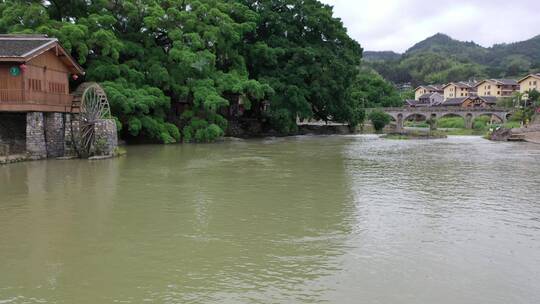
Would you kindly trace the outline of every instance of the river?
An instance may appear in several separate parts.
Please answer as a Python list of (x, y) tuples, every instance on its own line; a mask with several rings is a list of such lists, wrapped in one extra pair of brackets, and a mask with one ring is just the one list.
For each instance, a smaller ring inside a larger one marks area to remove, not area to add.
[(55, 160), (20, 163), (0, 167), (0, 303), (404, 303), (538, 303), (540, 294), (540, 145), (520, 143), (495, 143), (476, 137), (455, 137), (430, 141), (414, 140), (404, 141), (384, 140), (374, 136), (308, 136), (260, 140), (235, 140), (206, 145), (131, 146), (126, 157), (101, 161)]

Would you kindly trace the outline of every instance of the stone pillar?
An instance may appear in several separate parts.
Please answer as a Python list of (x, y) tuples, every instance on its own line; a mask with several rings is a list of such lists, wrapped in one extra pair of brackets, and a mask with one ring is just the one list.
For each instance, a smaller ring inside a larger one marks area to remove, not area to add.
[(112, 119), (104, 119), (96, 122), (94, 127), (95, 135), (95, 144), (94, 149), (96, 155), (112, 155), (118, 145), (117, 130), (115, 121)]
[(47, 151), (45, 139), (45, 135), (44, 116), (42, 112), (28, 112), (26, 116), (26, 148), (27, 152), (32, 159), (39, 159), (47, 157)]
[(465, 121), (465, 128), (470, 129), (474, 128), (473, 127), (473, 123), (474, 119), (472, 114), (467, 114), (464, 119)]
[(45, 113), (45, 133), (47, 156), (50, 157), (59, 157), (64, 155), (64, 118), (62, 113)]
[(403, 132), (403, 116), (402, 114), (398, 114), (397, 116), (396, 125), (396, 132), (400, 133)]
[(433, 113), (432, 113), (428, 121), (430, 128), (431, 131), (437, 130), (437, 114)]
[(65, 113), (65, 120), (64, 135), (64, 156), (69, 157), (78, 156), (77, 148), (75, 145), (77, 140), (74, 136), (74, 133), (78, 135), (79, 127), (79, 121), (74, 114)]

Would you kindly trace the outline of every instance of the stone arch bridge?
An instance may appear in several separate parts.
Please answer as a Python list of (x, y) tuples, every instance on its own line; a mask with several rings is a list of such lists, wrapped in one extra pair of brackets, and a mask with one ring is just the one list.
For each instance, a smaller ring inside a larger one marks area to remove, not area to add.
[(400, 131), (403, 129), (404, 121), (414, 116), (422, 116), (426, 118), (426, 120), (430, 119), (434, 119), (436, 120), (444, 117), (459, 116), (464, 118), (466, 128), (473, 128), (474, 119), (480, 116), (487, 115), (494, 116), (504, 123), (513, 113), (513, 109), (503, 108), (473, 108), (451, 107), (424, 107), (414, 108), (382, 108), (381, 110), (390, 115), (396, 121), (396, 131)]

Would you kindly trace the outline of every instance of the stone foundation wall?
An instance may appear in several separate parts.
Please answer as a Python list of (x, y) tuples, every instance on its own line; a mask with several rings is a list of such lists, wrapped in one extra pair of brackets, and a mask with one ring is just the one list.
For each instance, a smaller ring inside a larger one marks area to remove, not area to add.
[[(19, 154), (26, 159), (41, 159), (46, 158), (78, 156), (83, 151), (76, 151), (79, 148), (77, 135), (79, 132), (79, 122), (78, 115), (66, 113), (55, 113), (29, 112), (27, 113), (0, 113), (0, 156), (5, 157), (16, 154)], [(92, 148), (89, 156), (108, 156), (114, 154), (118, 143), (116, 123), (113, 119), (105, 119), (99, 121), (94, 125), (95, 137), (95, 142)]]
[(79, 122), (75, 114), (65, 114), (64, 140), (63, 145), (64, 143), (64, 156), (72, 157), (78, 155), (75, 145), (75, 139), (73, 135), (78, 133), (79, 129)]
[(94, 127), (96, 139), (96, 144), (94, 148), (95, 154), (100, 155), (112, 155), (118, 145), (117, 130), (115, 121), (111, 119), (105, 119), (97, 122)]
[(64, 121), (64, 113), (45, 113), (45, 133), (46, 145), (47, 157), (57, 157), (64, 156), (64, 130), (65, 126)]
[(26, 114), (26, 150), (29, 155), (31, 159), (39, 159), (47, 157), (47, 148), (45, 139), (45, 135), (44, 114), (41, 112), (30, 112)]

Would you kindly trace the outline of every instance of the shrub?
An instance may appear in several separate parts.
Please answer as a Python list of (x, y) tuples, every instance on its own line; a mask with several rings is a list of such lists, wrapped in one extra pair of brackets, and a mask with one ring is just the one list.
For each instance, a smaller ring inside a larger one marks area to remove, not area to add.
[(183, 141), (187, 143), (191, 142), (193, 138), (193, 128), (191, 126), (187, 126), (182, 129), (183, 136)]
[(209, 124), (204, 120), (196, 119), (192, 119), (190, 125), (183, 128), (182, 132), (183, 134), (183, 141), (186, 142), (193, 142), (191, 141), (202, 143), (211, 142), (223, 136), (224, 132), (222, 128), (216, 124)]
[(212, 141), (224, 135), (224, 131), (217, 125), (216, 124), (212, 124), (208, 126), (207, 130), (208, 134), (208, 138)]
[(510, 121), (503, 124), (504, 129), (505, 128), (510, 129), (515, 128), (519, 128), (521, 127), (521, 123), (517, 121)]
[(375, 130), (377, 131), (381, 131), (386, 125), (390, 123), (391, 119), (391, 116), (379, 110), (375, 110), (370, 113), (368, 117), (371, 121)]
[(475, 119), (473, 123), (473, 128), (477, 130), (485, 130), (490, 123), (491, 121), (491, 117), (487, 116), (480, 116), (476, 118)]

